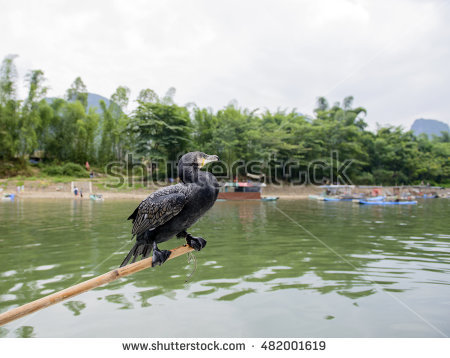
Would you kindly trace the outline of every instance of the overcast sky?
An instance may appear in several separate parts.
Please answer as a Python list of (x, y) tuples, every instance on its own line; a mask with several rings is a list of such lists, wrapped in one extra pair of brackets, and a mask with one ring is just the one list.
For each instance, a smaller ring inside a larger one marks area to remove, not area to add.
[(16, 63), (21, 79), (19, 90), (21, 96), (25, 93), (23, 77), (29, 69), (43, 69), (52, 96), (62, 96), (76, 77), (81, 76), (89, 91), (109, 97), (119, 85), (129, 86), (133, 100), (142, 88), (150, 88), (162, 95), (172, 86), (177, 89), (175, 100), (180, 106), (192, 101), (202, 107), (222, 108), (233, 99), (246, 108), (295, 108), (304, 114), (312, 114), (318, 96), (324, 96), (332, 103), (350, 95), (355, 96), (355, 105), (368, 109), (367, 121), (373, 129), (376, 123), (402, 125), (408, 130), (415, 118), (433, 118), (449, 123), (450, 117), (450, 0), (350, 0), (204, 1), (95, 0), (85, 1), (38, 1), (0, 0), (0, 60), (9, 54), (18, 54)]

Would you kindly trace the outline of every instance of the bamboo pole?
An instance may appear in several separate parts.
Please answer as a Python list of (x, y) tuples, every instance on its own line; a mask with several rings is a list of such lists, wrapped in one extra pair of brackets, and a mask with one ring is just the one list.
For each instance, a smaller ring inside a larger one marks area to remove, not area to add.
[[(68, 288), (15, 308), (0, 314), (0, 326), (57, 303), (97, 287), (104, 285), (117, 279), (145, 269), (152, 266), (152, 258), (150, 257), (120, 268), (115, 269), (109, 272), (72, 286)], [(168, 259), (169, 260), (185, 254), (194, 250), (193, 248), (187, 245), (184, 245), (171, 250), (171, 253)]]

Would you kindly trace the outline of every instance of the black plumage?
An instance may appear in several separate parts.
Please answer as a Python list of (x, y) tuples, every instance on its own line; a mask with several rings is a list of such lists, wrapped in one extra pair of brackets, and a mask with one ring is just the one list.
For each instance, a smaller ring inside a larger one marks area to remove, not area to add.
[(178, 174), (182, 183), (162, 188), (153, 193), (143, 200), (128, 218), (133, 224), (132, 235), (136, 237), (136, 243), (122, 262), (121, 267), (126, 265), (130, 260), (134, 263), (139, 256), (148, 257), (153, 249), (153, 266), (162, 264), (168, 257), (171, 251), (158, 249), (157, 244), (166, 241), (175, 236), (186, 238), (186, 242), (197, 250), (202, 249), (207, 243), (202, 237), (194, 237), (186, 232), (204, 213), (212, 207), (217, 198), (219, 185), (213, 174), (199, 170), (203, 165), (209, 162), (219, 160), (216, 155), (207, 155), (201, 152), (192, 152), (183, 155), (178, 164)]

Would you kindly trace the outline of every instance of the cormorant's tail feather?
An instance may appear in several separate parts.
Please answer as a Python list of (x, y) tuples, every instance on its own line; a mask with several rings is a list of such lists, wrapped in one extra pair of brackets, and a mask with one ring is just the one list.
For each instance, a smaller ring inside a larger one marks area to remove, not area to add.
[(136, 241), (135, 245), (134, 245), (125, 258), (121, 264), (120, 267), (127, 265), (131, 258), (132, 258), (131, 264), (132, 263), (134, 263), (141, 254), (143, 259), (149, 256), (152, 250), (152, 245), (144, 241)]
[(126, 219), (128, 220), (132, 220), (133, 224), (136, 217), (138, 212), (139, 206), (134, 210), (134, 212)]

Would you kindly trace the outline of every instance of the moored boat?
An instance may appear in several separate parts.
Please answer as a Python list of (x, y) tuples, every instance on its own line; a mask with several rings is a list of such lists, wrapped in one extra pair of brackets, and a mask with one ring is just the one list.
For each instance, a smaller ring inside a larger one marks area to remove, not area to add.
[(342, 199), (334, 197), (324, 197), (323, 200), (326, 201), (342, 201), (345, 199)]
[(261, 200), (264, 201), (275, 201), (279, 199), (279, 197), (269, 196), (267, 197), (262, 197)]
[(322, 201), (348, 201), (350, 202), (356, 199), (360, 199), (362, 196), (353, 194), (354, 185), (323, 185), (319, 187), (326, 189), (321, 196), (323, 197)]
[(359, 204), (366, 205), (413, 205), (417, 204), (417, 201), (371, 201), (359, 200)]
[(6, 194), (6, 193), (2, 195), (1, 198), (2, 201), (14, 201), (15, 197), (15, 194)]
[(218, 195), (218, 199), (231, 200), (260, 200), (262, 187), (266, 185), (261, 183), (245, 182), (228, 182), (221, 187)]
[(424, 194), (422, 197), (422, 198), (427, 199), (439, 198), (440, 197), (436, 194)]
[(318, 195), (314, 195), (312, 194), (307, 197), (310, 199), (322, 201), (324, 200), (324, 196)]
[(385, 199), (387, 197), (383, 196), (378, 196), (374, 197), (368, 197), (363, 200), (367, 201), (381, 201)]
[(100, 194), (91, 194), (90, 197), (91, 200), (96, 201), (103, 201), (104, 199), (102, 195)]

